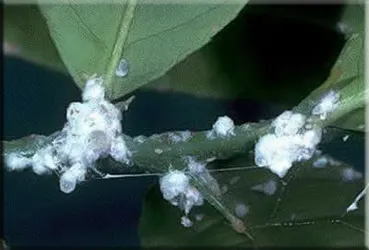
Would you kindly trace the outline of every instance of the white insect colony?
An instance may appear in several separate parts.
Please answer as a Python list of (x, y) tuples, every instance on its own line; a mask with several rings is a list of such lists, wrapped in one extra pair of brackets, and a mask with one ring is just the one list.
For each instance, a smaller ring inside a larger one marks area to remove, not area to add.
[(194, 224), (193, 223), (187, 216), (182, 216), (181, 219), (181, 224), (185, 227), (190, 227)]
[(205, 165), (198, 162), (192, 157), (187, 157), (188, 166), (187, 166), (189, 171), (193, 173), (201, 174), (202, 173), (207, 172), (206, 166)]
[(336, 92), (332, 90), (323, 96), (323, 97), (314, 107), (312, 110), (312, 114), (315, 115), (319, 116), (322, 120), (326, 119), (328, 114), (329, 114), (336, 109), (339, 105), (339, 93)]
[(25, 169), (31, 165), (32, 165), (32, 163), (31, 159), (28, 158), (16, 153), (11, 153), (5, 157), (5, 165), (9, 171), (19, 171)]
[[(189, 213), (193, 206), (200, 206), (204, 204), (204, 199), (202, 195), (195, 187), (190, 184), (190, 178), (184, 171), (174, 170), (168, 170), (170, 171), (160, 178), (160, 188), (163, 195), (164, 199), (168, 200), (171, 204), (178, 207), (185, 212), (185, 216), (181, 217), (181, 224), (186, 227), (189, 227), (193, 225), (192, 221), (188, 217)], [(186, 171), (190, 172), (195, 175), (199, 176), (201, 180), (203, 180), (209, 188), (216, 196), (220, 195), (220, 190), (219, 186), (217, 182), (210, 174), (205, 165), (195, 161), (193, 157), (184, 157), (188, 164)]]
[(46, 148), (41, 149), (34, 154), (32, 158), (32, 169), (35, 173), (39, 175), (48, 174), (52, 173), (53, 170), (57, 170), (58, 166), (55, 157), (53, 157), (52, 152), (52, 147), (50, 146), (44, 147)]
[(164, 175), (160, 180), (160, 188), (163, 195), (164, 199), (168, 200), (172, 205), (177, 206), (182, 210), (184, 210), (185, 214), (181, 219), (181, 223), (186, 227), (192, 226), (192, 223), (187, 216), (193, 206), (199, 206), (203, 205), (204, 201), (203, 197), (198, 190), (194, 187), (190, 185), (189, 178), (184, 172), (177, 170), (173, 170)]
[(103, 78), (93, 78), (88, 80), (82, 94), (83, 102), (74, 102), (70, 104), (67, 110), (67, 121), (59, 136), (49, 145), (37, 151), (32, 158), (28, 159), (20, 155), (18, 156), (12, 155), (8, 156), (7, 164), (9, 169), (22, 169), (26, 166), (32, 166), (33, 171), (38, 174), (52, 173), (54, 170), (60, 174), (60, 189), (65, 193), (71, 193), (75, 188), (77, 183), (83, 181), (89, 168), (93, 168), (97, 159), (105, 157), (109, 155), (117, 161), (129, 164), (130, 153), (121, 134), (121, 113), (116, 107), (104, 98)]
[(184, 142), (188, 141), (191, 137), (191, 132), (189, 131), (182, 131), (174, 133), (169, 133), (170, 138), (173, 143)]
[(319, 128), (306, 129), (304, 126), (306, 122), (306, 117), (301, 114), (290, 111), (286, 111), (276, 118), (272, 124), (274, 130), (274, 134), (266, 134), (259, 139), (255, 146), (255, 156), (254, 160), (256, 165), (260, 167), (266, 167), (276, 174), (280, 177), (283, 178), (294, 162), (297, 162), (310, 159), (314, 153), (321, 139), (321, 129)]
[(213, 125), (213, 129), (207, 133), (207, 138), (209, 139), (213, 139), (216, 137), (225, 137), (233, 135), (235, 135), (234, 130), (235, 126), (233, 120), (231, 119), (227, 116), (221, 116), (223, 117), (219, 117), (217, 120)]

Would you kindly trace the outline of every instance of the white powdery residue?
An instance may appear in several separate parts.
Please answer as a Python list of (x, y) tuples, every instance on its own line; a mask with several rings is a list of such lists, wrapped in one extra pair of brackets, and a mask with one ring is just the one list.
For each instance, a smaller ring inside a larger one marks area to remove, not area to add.
[(261, 184), (256, 185), (251, 188), (252, 190), (261, 192), (268, 195), (272, 195), (276, 192), (277, 188), (277, 182), (274, 180), (270, 180), (266, 182)]
[(235, 208), (235, 213), (237, 217), (241, 218), (245, 216), (249, 211), (249, 207), (242, 203), (238, 204), (237, 204)]
[(323, 120), (327, 118), (327, 115), (334, 111), (339, 105), (339, 100), (340, 96), (339, 93), (336, 92), (332, 90), (329, 91), (329, 92), (325, 94), (322, 98), (314, 107), (311, 114), (319, 116), (321, 120)]
[(359, 172), (354, 170), (353, 168), (346, 168), (342, 170), (341, 173), (343, 180), (343, 181), (348, 182), (354, 181), (363, 177), (362, 173)]
[(266, 134), (259, 139), (255, 146), (255, 164), (260, 167), (267, 167), (281, 178), (285, 176), (285, 175), (292, 166), (294, 162), (297, 162), (310, 159), (314, 153), (321, 139), (321, 129), (317, 128), (307, 130), (303, 129), (305, 118), (299, 114), (292, 114), (288, 111), (281, 114), (272, 124), (275, 134)]
[(180, 131), (179, 134), (181, 138), (181, 140), (185, 142), (186, 141), (187, 141), (191, 138), (192, 134), (192, 132), (190, 131)]
[(325, 156), (322, 156), (320, 157), (313, 162), (313, 167), (318, 168), (322, 168), (327, 167), (325, 166), (329, 163), (329, 159)]
[(192, 135), (190, 131), (178, 131), (180, 132), (175, 132), (169, 133), (169, 137), (170, 139), (173, 143), (184, 142), (188, 141), (191, 137)]
[(185, 227), (190, 227), (194, 224), (193, 223), (187, 216), (182, 216), (181, 219), (181, 224)]
[(11, 153), (5, 156), (5, 165), (8, 171), (19, 171), (31, 166), (32, 162), (32, 160), (17, 153)]
[(221, 137), (225, 137), (233, 135), (235, 135), (234, 130), (235, 126), (233, 120), (231, 119), (227, 116), (221, 116), (223, 117), (219, 117), (217, 120), (213, 125), (213, 129), (207, 133), (207, 138), (209, 139), (213, 139), (218, 136)]

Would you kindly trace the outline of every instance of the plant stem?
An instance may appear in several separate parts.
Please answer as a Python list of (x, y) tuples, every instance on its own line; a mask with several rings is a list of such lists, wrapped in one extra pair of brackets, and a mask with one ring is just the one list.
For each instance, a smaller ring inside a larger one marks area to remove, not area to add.
[[(214, 157), (217, 159), (225, 159), (239, 153), (244, 153), (251, 149), (258, 138), (270, 130), (269, 122), (261, 122), (263, 123), (244, 124), (236, 127), (234, 131), (235, 135), (228, 137), (212, 139), (207, 138), (208, 131), (193, 132), (190, 138), (185, 141), (175, 143), (171, 139), (176, 132), (170, 132), (149, 136), (141, 140), (124, 135), (123, 136), (128, 148), (132, 153), (132, 162), (142, 169), (149, 169), (158, 172), (166, 172), (170, 164), (174, 167), (181, 167), (184, 165), (186, 156), (193, 156), (199, 161), (205, 161), (210, 158)], [(4, 147), (3, 156), (5, 157), (11, 153), (18, 153), (30, 158), (38, 150), (49, 144), (58, 136), (60, 132), (56, 132), (49, 136), (37, 135), (33, 135), (15, 140), (3, 142)], [(115, 169), (121, 168), (122, 172), (127, 169), (124, 163), (116, 162)]]
[[(238, 154), (246, 153), (252, 148), (258, 138), (271, 131), (270, 120), (257, 123), (248, 123), (235, 127), (234, 134), (226, 137), (208, 138), (209, 131), (192, 132), (191, 136), (187, 137), (181, 141), (174, 140), (175, 136), (180, 137), (181, 132), (169, 132), (148, 137), (139, 137), (133, 138), (126, 135), (122, 135), (131, 153), (131, 160), (140, 170), (147, 169), (151, 172), (156, 173), (163, 173), (167, 172), (170, 166), (180, 170), (185, 169), (187, 165), (186, 161), (188, 156), (195, 157), (198, 162), (207, 162), (211, 159), (226, 159)], [(195, 186), (209, 203), (219, 211), (231, 224), (236, 231), (244, 234), (252, 240), (252, 236), (248, 232), (243, 222), (234, 215), (231, 209), (224, 205), (203, 179), (190, 173), (191, 180)], [(3, 143), (4, 148), (3, 157), (11, 153), (19, 153), (27, 157), (31, 157), (38, 150), (51, 143), (61, 132), (56, 132), (49, 136), (34, 135), (8, 142)], [(341, 117), (349, 113), (359, 107), (365, 105), (365, 91), (355, 95), (347, 97), (341, 101), (340, 105), (326, 120), (314, 119), (315, 126), (323, 127), (328, 126)], [(131, 168), (120, 162), (116, 162), (116, 168), (123, 172)], [(100, 168), (105, 174), (104, 164)], [(113, 164), (106, 164), (110, 166)]]
[(111, 59), (107, 67), (104, 79), (105, 88), (109, 91), (108, 95), (109, 99), (113, 99), (114, 89), (114, 79), (115, 71), (122, 57), (126, 41), (128, 37), (129, 31), (134, 15), (135, 9), (137, 5), (137, 0), (127, 0), (126, 9), (124, 14), (122, 17), (120, 24), (119, 31), (117, 35), (116, 42), (115, 42), (111, 56)]
[(132, 138), (126, 137), (124, 138), (127, 143), (128, 148), (130, 148), (132, 153), (132, 159), (137, 166), (145, 166), (158, 171), (167, 171), (170, 164), (174, 167), (185, 165), (185, 157), (190, 156), (195, 157), (197, 161), (204, 162), (211, 158), (222, 159), (226, 159), (236, 154), (248, 152), (253, 146), (258, 137), (268, 132), (270, 128), (269, 121), (257, 124), (244, 124), (236, 127), (234, 130), (235, 135), (227, 137), (219, 137), (215, 139), (207, 139), (208, 131), (193, 132), (188, 140), (180, 142), (174, 143), (171, 138), (176, 132), (165, 133), (145, 138), (143, 142), (138, 142), (137, 138)]

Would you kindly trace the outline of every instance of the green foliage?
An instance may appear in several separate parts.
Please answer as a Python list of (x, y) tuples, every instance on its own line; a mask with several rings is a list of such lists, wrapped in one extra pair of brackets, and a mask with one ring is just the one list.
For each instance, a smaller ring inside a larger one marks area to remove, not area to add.
[[(275, 86), (262, 89), (258, 83), (258, 70), (251, 58), (245, 58), (225, 66), (221, 59), (230, 58), (234, 54), (218, 58), (214, 51), (222, 48), (223, 42), (216, 41), (196, 52), (237, 15), (247, 1), (235, 4), (152, 4), (128, 0), (123, 4), (105, 4), (101, 5), (73, 4), (67, 0), (57, 3), (39, 5), (40, 10), (35, 6), (7, 6), (5, 12), (5, 41), (15, 46), (17, 56), (64, 71), (63, 62), (78, 86), (82, 88), (87, 77), (96, 74), (105, 76), (107, 89), (112, 99), (119, 98), (161, 76), (175, 65), (173, 69), (151, 86), (174, 89), (190, 93), (220, 97), (252, 97), (256, 99), (279, 100), (288, 95), (287, 104), (302, 93), (306, 94), (310, 89), (305, 88), (299, 93)], [(246, 168), (242, 170), (217, 172), (214, 176), (222, 186), (228, 189), (220, 198), (220, 204), (233, 211), (238, 204), (246, 204), (250, 210), (242, 219), (255, 240), (234, 231), (224, 217), (226, 209), (220, 208), (212, 203), (196, 208), (191, 212), (204, 214), (204, 218), (188, 230), (180, 224), (181, 211), (163, 199), (157, 186), (148, 193), (140, 226), (143, 246), (362, 246), (364, 241), (364, 212), (362, 203), (357, 211), (341, 216), (363, 186), (363, 179), (346, 182), (342, 181), (342, 172), (349, 167), (343, 163), (323, 168), (312, 168), (312, 161), (296, 165), (282, 181), (264, 168), (247, 167), (252, 163), (249, 157), (237, 157), (225, 162), (217, 162), (208, 167), (216, 169), (237, 165)], [(364, 41), (363, 20), (364, 14), (362, 5), (348, 5), (342, 17), (343, 32), (348, 39), (327, 80), (296, 107), (296, 111), (309, 115), (316, 101), (330, 89), (340, 92), (341, 104), (323, 126), (332, 125), (344, 128), (363, 131), (364, 117)], [(179, 159), (178, 154), (186, 153), (185, 149), (200, 155), (204, 153), (218, 154), (222, 156), (234, 155), (251, 142), (236, 133), (235, 139), (229, 146), (221, 140), (203, 143), (205, 136), (200, 132), (191, 142), (181, 145), (182, 149), (165, 152), (155, 163), (167, 160), (166, 156)], [(152, 165), (151, 153), (158, 157), (153, 148), (160, 142), (157, 138), (135, 153), (137, 165)], [(251, 187), (271, 180), (276, 181), (278, 189), (273, 195), (266, 195), (256, 191)], [(123, 57), (128, 63), (128, 75), (121, 77), (115, 75), (115, 69)], [(27, 150), (31, 151), (38, 146), (36, 139), (31, 137), (27, 143), (32, 142)], [(25, 140), (7, 144), (13, 150), (17, 150)], [(202, 192), (209, 202), (213, 193), (204, 186)], [(212, 150), (217, 142), (224, 148), (216, 152)], [(305, 78), (306, 83), (316, 82), (315, 76)], [(231, 69), (232, 75), (224, 74), (223, 68)], [(245, 84), (236, 86), (234, 82), (241, 82), (246, 79)], [(248, 69), (247, 73), (242, 72), (240, 65)], [(236, 45), (230, 40), (225, 41), (230, 46)], [(194, 180), (198, 186), (202, 180)], [(249, 128), (250, 133), (257, 131)], [(163, 79), (169, 80), (163, 84)]]
[[(187, 230), (180, 223), (181, 211), (163, 199), (157, 187), (153, 188), (147, 195), (141, 220), (140, 229), (143, 246), (147, 247), (158, 246), (240, 246), (244, 247), (251, 246), (284, 246), (294, 247), (308, 246), (312, 247), (323, 246), (363, 246), (365, 237), (364, 228), (364, 211), (362, 201), (359, 210), (346, 214), (346, 209), (365, 185), (362, 178), (347, 182), (343, 180), (343, 173), (350, 167), (343, 163), (338, 164), (330, 164), (324, 168), (313, 168), (311, 161), (296, 165), (283, 180), (279, 180), (266, 169), (258, 168), (248, 168), (253, 161), (245, 157), (235, 159), (238, 166), (245, 167), (245, 170), (222, 172), (214, 174), (220, 185), (227, 186), (228, 191), (222, 196), (220, 200), (224, 207), (236, 209), (237, 204), (246, 204), (250, 210), (243, 220), (254, 240), (233, 230), (224, 216), (208, 204), (203, 207), (194, 209), (193, 215), (197, 213), (204, 214), (204, 219), (200, 221), (195, 221), (195, 225)], [(363, 31), (352, 29), (353, 33), (347, 33), (348, 39), (331, 72), (329, 78), (298, 105), (294, 110), (310, 116), (313, 107), (320, 98), (331, 89), (340, 93), (340, 105), (321, 126), (333, 125), (355, 130), (359, 130), (357, 123), (363, 124), (363, 112), (365, 105), (365, 89), (363, 77)], [(278, 182), (278, 189), (275, 194), (270, 196), (256, 192), (252, 187), (270, 180)], [(363, 21), (363, 6), (348, 6), (343, 16), (343, 21), (348, 16)], [(231, 162), (218, 164), (218, 168), (225, 168), (236, 165)], [(236, 177), (241, 178), (235, 185), (232, 180)], [(348, 25), (356, 22), (350, 21)]]
[[(150, 190), (144, 203), (143, 214), (140, 221), (140, 230), (142, 247), (165, 246), (185, 247), (200, 246), (209, 246), (213, 247), (230, 246), (246, 247), (255, 246), (260, 247), (267, 246), (294, 247), (308, 246), (312, 247), (325, 246), (362, 246), (364, 242), (364, 217), (363, 200), (359, 205), (359, 210), (341, 217), (356, 196), (362, 189), (364, 185), (363, 179), (347, 182), (342, 181), (342, 171), (349, 167), (342, 163), (338, 166), (328, 165), (324, 168), (313, 168), (310, 162), (294, 166), (282, 181), (265, 168), (249, 168), (247, 157), (243, 157), (226, 162), (215, 164), (211, 168), (244, 167), (244, 170), (220, 172), (212, 174), (223, 188), (228, 187), (221, 199), (224, 204), (233, 209), (239, 204), (244, 204), (250, 209), (243, 219), (248, 231), (254, 238), (254, 242), (246, 236), (235, 232), (222, 215), (208, 204), (192, 209), (190, 218), (195, 222), (191, 228), (185, 228), (180, 224), (180, 219), (183, 214), (179, 209), (163, 199), (159, 189), (155, 187)], [(257, 185), (271, 180), (277, 182), (277, 190), (272, 196), (252, 189)], [(203, 214), (203, 219), (197, 222), (195, 218), (195, 214)]]
[(4, 5), (4, 40), (5, 54), (17, 57), (54, 69), (64, 72), (66, 72), (66, 68), (62, 62), (50, 36), (48, 30), (46, 23), (36, 5)]
[(344, 31), (348, 37), (348, 39), (331, 72), (330, 76), (320, 87), (315, 90), (299, 104), (295, 110), (304, 113), (309, 112), (311, 108), (322, 95), (330, 89), (340, 92), (341, 99), (347, 100), (340, 103), (340, 109), (344, 110), (348, 109), (352, 111), (348, 114), (336, 113), (337, 121), (332, 125), (346, 129), (361, 131), (365, 130), (364, 124), (365, 114), (364, 110), (365, 104), (364, 60), (364, 10), (363, 5), (348, 5), (343, 15), (341, 26), (344, 25)]
[[(220, 30), (237, 15), (240, 9), (244, 6), (245, 2), (234, 4), (221, 4), (217, 3), (211, 4), (162, 4), (139, 3), (132, 14), (132, 22), (127, 33), (127, 38), (124, 43), (120, 44), (119, 35), (125, 19), (127, 4), (101, 4), (97, 5), (77, 4), (72, 4), (68, 1), (64, 1), (59, 4), (49, 5), (44, 4), (40, 6), (42, 12), (47, 21), (50, 33), (69, 72), (73, 77), (79, 87), (83, 87), (87, 76), (94, 74), (105, 75), (115, 72), (117, 64), (111, 66), (111, 61), (115, 58), (123, 58), (128, 61), (129, 72), (126, 77), (120, 77), (114, 76), (108, 90), (112, 94), (111, 98), (118, 98), (145, 84), (149, 81), (161, 75), (192, 52), (204, 45)], [(122, 54), (112, 54), (115, 47), (119, 47)]]
[(213, 41), (175, 66), (162, 77), (151, 83), (147, 87), (180, 92), (201, 96), (230, 99), (243, 98), (276, 103), (292, 107), (299, 101), (304, 98), (324, 81), (340, 50), (343, 43), (343, 39), (335, 27), (341, 8), (340, 6), (329, 6), (329, 11), (318, 5), (313, 5), (306, 9), (300, 6), (258, 5), (251, 2), (241, 12), (235, 20), (218, 34)]

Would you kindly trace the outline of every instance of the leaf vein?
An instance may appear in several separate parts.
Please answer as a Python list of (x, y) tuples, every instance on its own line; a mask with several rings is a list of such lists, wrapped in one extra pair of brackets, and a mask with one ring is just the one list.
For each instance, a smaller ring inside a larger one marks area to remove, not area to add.
[(214, 7), (209, 9), (202, 13), (184, 22), (178, 24), (174, 26), (167, 29), (162, 30), (148, 36), (143, 37), (136, 40), (126, 45), (128, 49), (130, 47), (141, 41), (148, 39), (152, 37), (158, 36), (164, 33), (172, 31), (193, 21), (200, 18), (204, 15), (208, 14), (210, 12), (214, 11), (222, 6), (227, 1), (225, 1), (220, 4)]
[(100, 37), (88, 26), (75, 8), (73, 4), (72, 4), (70, 0), (67, 0), (68, 4), (67, 6), (69, 6), (72, 11), (72, 12), (78, 19), (81, 25), (87, 33), (88, 34), (105, 50), (107, 50), (108, 49), (106, 45)]

